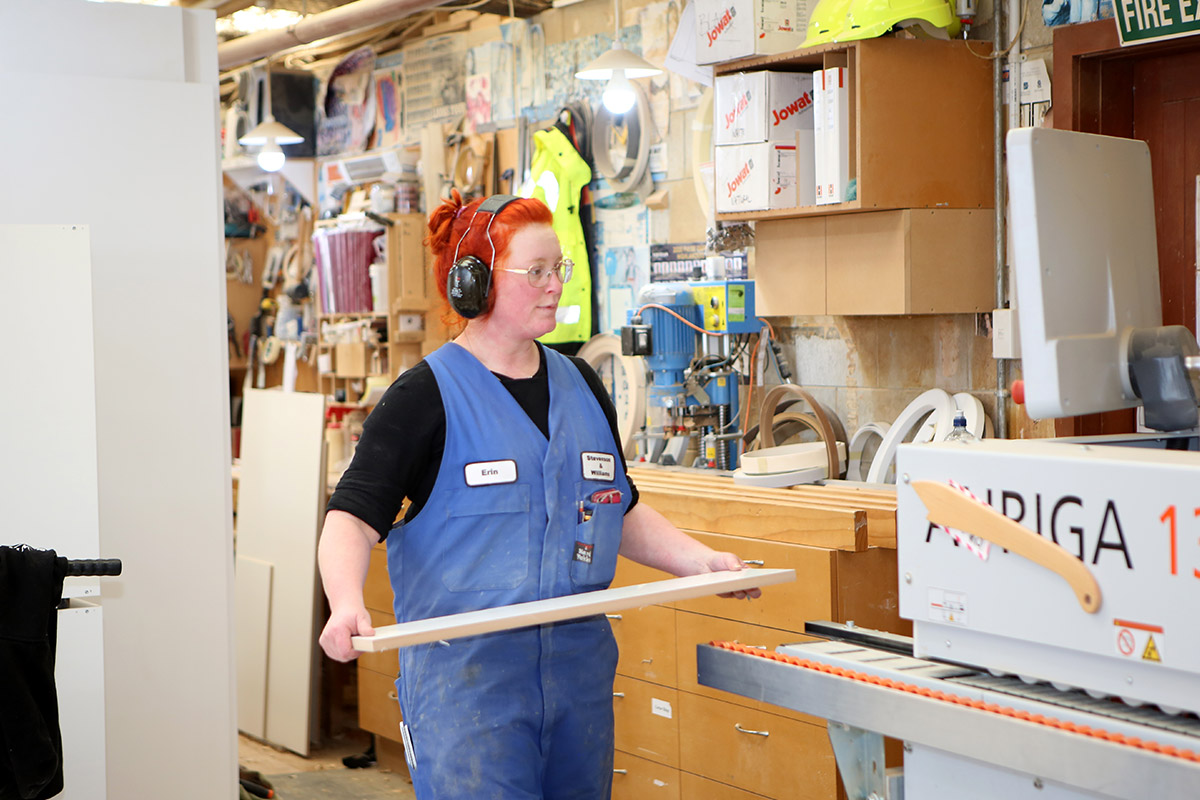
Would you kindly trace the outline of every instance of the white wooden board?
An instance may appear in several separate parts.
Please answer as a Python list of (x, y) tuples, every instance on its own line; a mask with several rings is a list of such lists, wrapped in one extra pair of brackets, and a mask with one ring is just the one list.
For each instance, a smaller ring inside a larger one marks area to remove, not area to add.
[(352, 636), (352, 646), (359, 651), (374, 652), (407, 646), (590, 616), (598, 614), (723, 593), (762, 587), (795, 580), (795, 571), (791, 569), (750, 569), (690, 576), (505, 606), (378, 627), (374, 636)]
[[(10, 388), (0, 393), (0, 417), (9, 423), (0, 427), (0, 453), (4, 454), (0, 475), (0, 502), (5, 510), (5, 523), (0, 545), (27, 544), (38, 549), (52, 549), (65, 558), (91, 559), (100, 557), (92, 284), (91, 236), (87, 225), (0, 225), (0, 251), (4, 265), (4, 312), (0, 316), (0, 340), (6, 343), (4, 360)], [(73, 578), (63, 583), (65, 597), (94, 596), (100, 594), (98, 578)], [(53, 321), (46, 316), (53, 307)]]
[(268, 647), (270, 632), (272, 564), (240, 555), (236, 558), (235, 569), (236, 635), (235, 644), (238, 695), (237, 716), (238, 729), (261, 739), (266, 739), (266, 708)]
[(312, 393), (289, 393), (271, 390), (248, 390), (244, 402), (236, 537), (237, 557), (254, 559), (272, 565), (269, 635), (267, 645), (266, 709), (265, 740), (303, 755), (308, 754), (316, 619), (316, 548), (324, 495), (325, 472), (323, 463), (324, 395)]

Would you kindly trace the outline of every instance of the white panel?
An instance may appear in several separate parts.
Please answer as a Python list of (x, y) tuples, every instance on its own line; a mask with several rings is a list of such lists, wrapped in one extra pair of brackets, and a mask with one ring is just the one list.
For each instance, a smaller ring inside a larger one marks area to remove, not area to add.
[[(122, 79), (185, 80), (185, 50), (181, 31), (182, 17), (179, 8), (141, 6), (125, 3), (97, 3), (84, 0), (4, 0), (4, 24), (0, 24), (0, 71), (51, 73), (62, 76), (84, 75)], [(18, 108), (36, 108), (39, 115), (48, 99), (31, 106), (29, 101), (40, 96), (30, 94)], [(104, 28), (118, 29), (125, 44), (105, 33)], [(215, 29), (210, 26), (209, 33), (215, 39)], [(35, 32), (45, 32), (46, 36), (30, 35)]]
[(98, 800), (104, 796), (105, 776), (105, 678), (103, 652), (103, 614), (100, 606), (86, 601), (73, 600), (70, 608), (59, 610), (55, 672), (63, 750), (64, 790), (56, 797), (65, 800)]
[(313, 653), (315, 648), (316, 548), (320, 517), (323, 507), (325, 474), (323, 462), (324, 395), (249, 389), (243, 404), (241, 455), (237, 517), (237, 556), (256, 559), (273, 565), (267, 685), (266, 740), (304, 755), (308, 752)]
[[(0, 418), (8, 422), (0, 427), (0, 453), (6, 454), (0, 474), (0, 504), (6, 511), (6, 521), (0, 544), (26, 544), (70, 558), (99, 558), (99, 521), (97, 475), (95, 385), (93, 364), (92, 287), (89, 233), (85, 225), (0, 225), (0, 248), (4, 265), (3, 311), (0, 315), (0, 340), (11, 344), (4, 349), (7, 374), (24, 382), (31, 376), (45, 376), (20, 391), (0, 391)], [(78, 578), (65, 582), (65, 596), (98, 595), (98, 578)]]
[[(0, 219), (19, 224), (88, 224), (91, 233), (98, 475), (101, 553), (124, 561), (122, 577), (101, 581), (105, 621), (107, 787), (110, 798), (158, 797), (167, 786), (175, 800), (205, 800), (236, 796), (237, 742), (234, 714), (230, 457), (216, 73), (188, 85), (165, 79), (182, 75), (183, 59), (190, 48), (215, 51), (216, 39), (183, 28), (179, 9), (30, 0), (4, 3), (0, 108), (36, 110), (36, 116), (0, 129), (0, 149), (15, 156), (5, 162)], [(34, 374), (20, 377), (22, 387), (43, 387), (62, 377), (50, 359)], [(129, 80), (132, 74), (164, 80)]]
[(239, 730), (261, 739), (265, 738), (266, 732), (265, 722), (271, 589), (272, 564), (238, 555), (235, 568), (237, 688), (238, 694), (237, 719)]

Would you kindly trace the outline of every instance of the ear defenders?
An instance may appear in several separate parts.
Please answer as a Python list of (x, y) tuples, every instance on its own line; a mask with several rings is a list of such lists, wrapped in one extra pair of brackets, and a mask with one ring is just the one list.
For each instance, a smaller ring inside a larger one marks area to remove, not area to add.
[(491, 282), (491, 264), (475, 255), (458, 256), (459, 248), (470, 231), (476, 217), (482, 213), (490, 215), (485, 232), (492, 250), (491, 261), (495, 260), (496, 253), (495, 246), (490, 237), (490, 228), (495, 216), (509, 204), (519, 198), (513, 195), (494, 195), (487, 198), (477, 207), (455, 249), (454, 260), (447, 277), (447, 297), (452, 310), (468, 320), (478, 316), (485, 310)]

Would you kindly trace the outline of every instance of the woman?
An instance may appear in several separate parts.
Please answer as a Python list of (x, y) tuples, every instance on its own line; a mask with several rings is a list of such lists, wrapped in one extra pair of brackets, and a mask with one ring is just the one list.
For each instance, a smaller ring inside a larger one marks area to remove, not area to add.
[[(635, 497), (617, 439), (615, 412), (594, 370), (535, 341), (554, 328), (559, 295), (572, 267), (562, 256), (547, 207), (538, 200), (498, 196), (464, 206), (457, 192), (430, 215), (428, 244), (433, 252), (439, 290), (466, 323), (458, 337), (400, 376), (368, 418), (353, 461), (332, 497), (319, 546), (319, 565), (332, 612), (319, 641), (330, 658), (353, 659), (350, 636), (374, 633), (361, 595), (371, 546), (386, 538), (397, 622), (607, 588), (619, 554), (679, 576), (742, 568), (736, 555), (714, 551), (686, 535)], [(618, 652), (607, 620), (601, 616), (400, 649), (398, 689), (409, 763), (417, 798), (607, 798), (610, 792), (613, 742), (612, 687)], [(411, 501), (402, 523), (391, 525), (405, 497)]]

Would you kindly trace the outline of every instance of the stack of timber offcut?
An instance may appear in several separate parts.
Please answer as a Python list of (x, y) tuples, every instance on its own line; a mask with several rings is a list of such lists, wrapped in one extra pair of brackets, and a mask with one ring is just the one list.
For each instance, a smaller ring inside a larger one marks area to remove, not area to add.
[(859, 552), (871, 547), (896, 548), (896, 494), (894, 490), (844, 486), (803, 485), (787, 488), (762, 488), (735, 484), (729, 475), (692, 469), (645, 467), (632, 467), (629, 474), (643, 499), (681, 528), (836, 549)]

